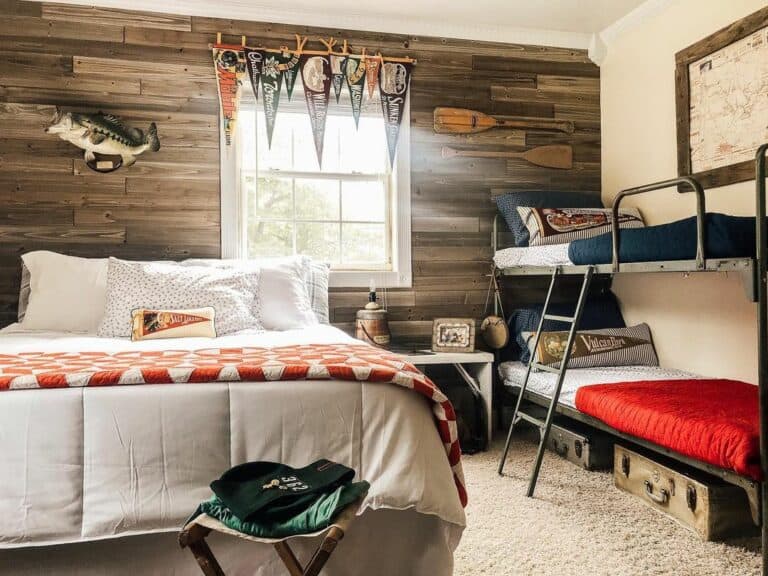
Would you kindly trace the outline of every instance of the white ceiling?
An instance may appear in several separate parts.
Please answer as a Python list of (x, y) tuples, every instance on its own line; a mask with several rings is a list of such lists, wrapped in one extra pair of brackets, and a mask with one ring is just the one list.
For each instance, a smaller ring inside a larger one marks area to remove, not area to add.
[(601, 31), (624, 27), (626, 21), (640, 17), (666, 0), (381, 0), (214, 0), (57, 0), (62, 3), (94, 5), (108, 7), (226, 18), (420, 35), (425, 35), (505, 42), (568, 47), (594, 50)]

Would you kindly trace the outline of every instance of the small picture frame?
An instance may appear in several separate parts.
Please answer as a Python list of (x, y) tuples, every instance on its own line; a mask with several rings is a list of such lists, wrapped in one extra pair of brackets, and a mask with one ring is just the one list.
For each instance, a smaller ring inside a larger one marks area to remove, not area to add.
[(475, 320), (471, 318), (438, 318), (433, 321), (432, 350), (435, 352), (453, 352), (466, 353), (473, 352), (475, 348)]

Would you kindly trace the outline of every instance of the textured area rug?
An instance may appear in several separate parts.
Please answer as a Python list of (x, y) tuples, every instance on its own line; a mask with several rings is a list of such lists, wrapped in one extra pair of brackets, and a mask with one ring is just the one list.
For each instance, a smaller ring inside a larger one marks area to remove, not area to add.
[(622, 575), (731, 576), (750, 576), (760, 574), (759, 537), (748, 537), (723, 543), (706, 543), (674, 521), (614, 487), (611, 473), (588, 472), (550, 453), (546, 454), (534, 499), (528, 499), (524, 495), (535, 452), (533, 436), (514, 439), (503, 477), (498, 477), (496, 470), (503, 445), (498, 438), (490, 451), (465, 457), (464, 466), (469, 496), (467, 526), (456, 554), (456, 576), (482, 575), (505, 576), (547, 575), (568, 576)]

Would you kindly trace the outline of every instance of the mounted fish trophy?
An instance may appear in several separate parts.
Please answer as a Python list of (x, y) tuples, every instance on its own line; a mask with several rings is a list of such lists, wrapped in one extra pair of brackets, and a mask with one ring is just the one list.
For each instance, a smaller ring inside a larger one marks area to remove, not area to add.
[(51, 125), (45, 131), (50, 134), (56, 134), (62, 139), (84, 150), (84, 158), (87, 166), (95, 171), (105, 173), (112, 172), (123, 166), (129, 167), (135, 163), (137, 156), (148, 150), (158, 151), (160, 146), (155, 123), (151, 123), (146, 134), (140, 129), (125, 126), (118, 117), (100, 112), (95, 114), (64, 112), (58, 109)]

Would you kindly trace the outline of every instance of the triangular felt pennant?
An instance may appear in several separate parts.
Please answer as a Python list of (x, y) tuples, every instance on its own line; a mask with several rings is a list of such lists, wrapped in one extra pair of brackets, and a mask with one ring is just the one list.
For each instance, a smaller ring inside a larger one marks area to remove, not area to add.
[(241, 95), (242, 78), (246, 73), (245, 59), (242, 52), (237, 48), (221, 45), (214, 45), (212, 51), (215, 69), (226, 144), (231, 146)]
[(381, 59), (377, 57), (373, 57), (371, 58), (366, 58), (364, 61), (366, 69), (366, 75), (369, 99), (373, 97), (379, 74), (379, 70), (381, 66)]
[(361, 112), (364, 89), (366, 73), (365, 66), (360, 59), (349, 57), (345, 61), (344, 67), (347, 84), (349, 89), (352, 111), (356, 127), (359, 125), (359, 120)]
[(281, 62), (279, 66), (280, 69), (284, 78), (287, 93), (288, 101), (291, 101), (296, 79), (300, 69), (300, 55), (286, 52), (281, 54)]
[(303, 86), (313, 133), (319, 166), (322, 165), (323, 141), (328, 108), (331, 83), (331, 65), (329, 55), (305, 57), (301, 67)]
[(412, 63), (386, 62), (382, 65), (379, 81), (380, 94), (391, 165), (394, 165), (397, 143), (408, 91), (411, 73), (413, 67)]
[(339, 102), (344, 80), (344, 71), (346, 63), (346, 57), (331, 54), (331, 61), (332, 83), (337, 105)]
[(280, 55), (273, 53), (266, 52), (265, 54), (261, 77), (265, 118), (267, 131), (268, 145), (271, 149), (271, 142), (274, 129), (279, 102), (282, 83), (283, 75), (280, 69), (281, 60)]
[(258, 100), (258, 87), (264, 61), (265, 53), (260, 50), (256, 50), (249, 48), (244, 48), (244, 53), (247, 69), (255, 99)]

